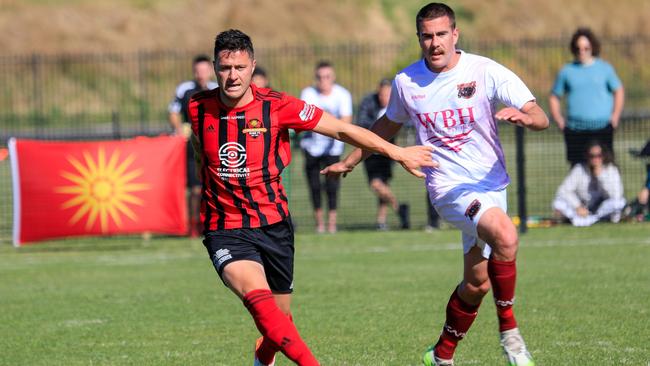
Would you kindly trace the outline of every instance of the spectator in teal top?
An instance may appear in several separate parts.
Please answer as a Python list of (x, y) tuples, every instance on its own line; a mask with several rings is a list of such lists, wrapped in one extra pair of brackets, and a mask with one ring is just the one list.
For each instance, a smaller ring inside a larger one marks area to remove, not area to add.
[[(569, 48), (574, 56), (574, 61), (565, 65), (557, 75), (549, 100), (551, 115), (564, 134), (566, 147), (567, 159), (572, 166), (585, 161), (582, 153), (589, 142), (595, 140), (602, 142), (613, 152), (613, 131), (618, 127), (624, 102), (624, 88), (613, 67), (608, 63), (598, 57), (600, 53), (600, 42), (589, 28), (579, 28), (572, 37)], [(563, 116), (561, 109), (561, 98), (566, 95), (567, 117)]]

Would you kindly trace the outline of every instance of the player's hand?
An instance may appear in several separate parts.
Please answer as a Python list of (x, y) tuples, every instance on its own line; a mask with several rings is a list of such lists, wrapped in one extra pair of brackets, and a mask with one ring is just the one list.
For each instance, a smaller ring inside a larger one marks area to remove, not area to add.
[(528, 114), (524, 113), (517, 109), (512, 107), (508, 107), (502, 109), (495, 114), (495, 118), (499, 120), (503, 120), (524, 127), (532, 125), (533, 119)]
[(332, 178), (339, 178), (342, 176), (344, 177), (353, 170), (354, 166), (349, 165), (344, 162), (345, 161), (341, 161), (330, 165), (321, 170), (319, 174), (325, 175)]
[(434, 149), (430, 146), (415, 145), (417, 146), (406, 147), (401, 149), (400, 154), (397, 160), (407, 172), (419, 178), (424, 178), (425, 174), (419, 168), (428, 167), (434, 168), (439, 166), (438, 162), (434, 161), (432, 154)]

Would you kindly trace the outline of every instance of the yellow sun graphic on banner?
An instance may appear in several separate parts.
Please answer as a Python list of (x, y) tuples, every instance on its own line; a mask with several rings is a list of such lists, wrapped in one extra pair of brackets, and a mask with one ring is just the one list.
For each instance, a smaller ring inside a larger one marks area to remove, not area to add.
[(120, 162), (120, 150), (115, 150), (107, 161), (105, 150), (100, 146), (95, 161), (88, 151), (83, 151), (83, 162), (73, 157), (67, 157), (68, 162), (76, 169), (74, 173), (63, 171), (61, 176), (74, 184), (55, 188), (56, 193), (75, 195), (61, 205), (62, 210), (77, 206), (75, 214), (70, 218), (69, 224), (73, 225), (86, 216), (86, 230), (91, 230), (99, 218), (101, 232), (108, 232), (109, 217), (118, 227), (122, 226), (122, 214), (135, 222), (137, 218), (129, 205), (143, 206), (143, 201), (131, 193), (150, 189), (150, 185), (145, 183), (135, 183), (134, 180), (144, 174), (142, 169), (129, 169), (135, 158), (133, 153)]

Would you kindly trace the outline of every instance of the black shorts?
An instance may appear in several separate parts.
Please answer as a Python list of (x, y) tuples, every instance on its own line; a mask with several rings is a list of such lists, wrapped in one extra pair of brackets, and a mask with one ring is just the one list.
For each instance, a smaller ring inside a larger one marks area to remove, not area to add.
[(281, 222), (258, 228), (247, 228), (210, 231), (206, 235), (203, 243), (216, 270), (223, 282), (223, 269), (229, 263), (240, 260), (252, 260), (263, 265), (270, 289), (275, 293), (288, 294), (293, 292), (294, 237), (293, 227), (289, 217)]
[(393, 160), (390, 159), (382, 155), (373, 154), (364, 160), (364, 165), (369, 183), (374, 179), (379, 179), (385, 183), (387, 183), (392, 177), (392, 168)]

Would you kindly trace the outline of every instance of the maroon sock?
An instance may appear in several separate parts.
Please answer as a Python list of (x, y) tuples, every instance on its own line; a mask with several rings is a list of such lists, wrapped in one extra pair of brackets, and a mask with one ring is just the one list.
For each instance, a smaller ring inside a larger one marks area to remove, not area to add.
[(517, 325), (512, 308), (515, 298), (516, 270), (516, 262), (512, 261), (508, 262), (495, 260), (491, 258), (488, 261), (488, 273), (491, 283), (496, 306), (500, 332), (516, 328)]
[(264, 337), (279, 347), (283, 354), (300, 366), (318, 366), (319, 364), (309, 349), (300, 337), (296, 328), (289, 318), (278, 307), (271, 291), (264, 289), (260, 289), (249, 292), (244, 296), (243, 303), (251, 314), (258, 329)]
[(446, 321), (441, 335), (435, 347), (435, 353), (437, 357), (444, 359), (452, 359), (458, 342), (464, 337), (476, 317), (480, 303), (476, 305), (468, 304), (459, 297), (456, 287), (452, 294), (447, 305), (446, 316)]

